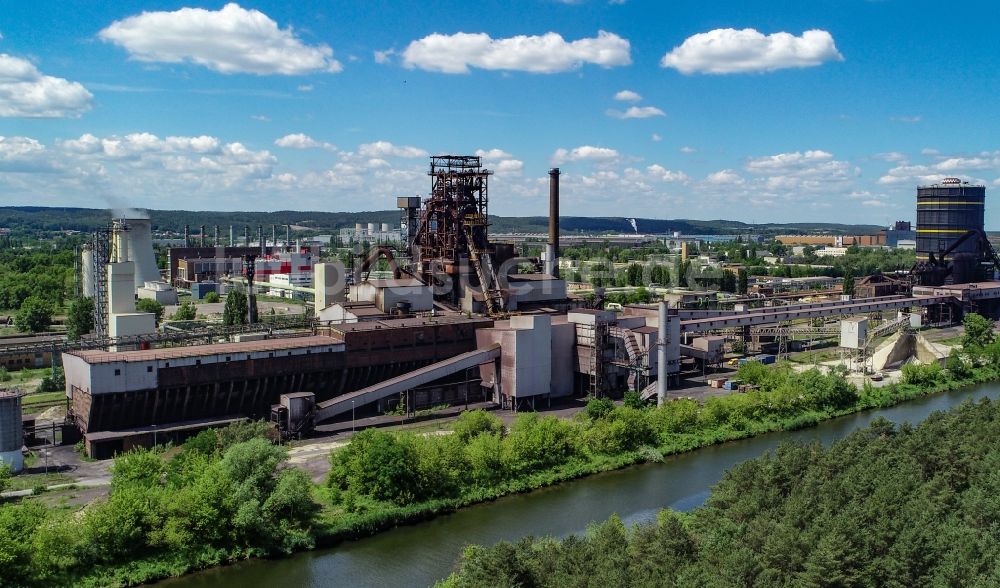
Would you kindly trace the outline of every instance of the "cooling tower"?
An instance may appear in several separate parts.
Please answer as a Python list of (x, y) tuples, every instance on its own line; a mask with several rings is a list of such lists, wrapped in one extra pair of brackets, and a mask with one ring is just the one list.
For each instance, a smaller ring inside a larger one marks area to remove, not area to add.
[(136, 289), (143, 287), (146, 282), (155, 282), (160, 281), (160, 275), (153, 248), (151, 230), (151, 221), (146, 217), (145, 219), (125, 219), (125, 223), (129, 228), (129, 259), (135, 262), (135, 269), (134, 280)]

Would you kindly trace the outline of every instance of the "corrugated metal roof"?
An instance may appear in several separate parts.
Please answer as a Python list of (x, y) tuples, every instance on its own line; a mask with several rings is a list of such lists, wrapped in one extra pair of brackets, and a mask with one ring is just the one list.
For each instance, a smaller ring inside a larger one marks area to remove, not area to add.
[(66, 353), (77, 356), (91, 364), (121, 362), (133, 362), (175, 359), (232, 353), (246, 353), (328, 346), (343, 346), (342, 341), (326, 336), (299, 337), (272, 339), (235, 343), (227, 343), (207, 345), (197, 345), (159, 349), (118, 352), (109, 352), (101, 350), (83, 350)]

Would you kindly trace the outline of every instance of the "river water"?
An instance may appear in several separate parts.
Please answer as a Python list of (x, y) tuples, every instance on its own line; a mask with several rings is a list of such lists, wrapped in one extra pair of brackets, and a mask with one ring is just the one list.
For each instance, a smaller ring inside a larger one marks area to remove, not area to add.
[(338, 547), (299, 554), (283, 560), (250, 561), (162, 582), (163, 588), (248, 588), (282, 586), (321, 587), (331, 586), (376, 587), (428, 586), (449, 574), (464, 546), (472, 543), (489, 545), (501, 540), (515, 540), (527, 536), (562, 536), (585, 531), (588, 524), (616, 514), (628, 524), (651, 520), (662, 507), (688, 511), (702, 504), (727, 468), (771, 450), (786, 440), (807, 442), (817, 439), (826, 445), (866, 425), (879, 416), (897, 422), (918, 423), (935, 411), (948, 409), (969, 399), (1000, 398), (999, 384), (989, 384), (923, 398), (886, 409), (869, 411), (822, 422), (817, 427), (791, 432), (774, 433), (709, 447), (667, 458), (663, 463), (647, 464), (593, 476), (467, 508), (415, 525), (397, 528), (366, 539), (341, 543)]

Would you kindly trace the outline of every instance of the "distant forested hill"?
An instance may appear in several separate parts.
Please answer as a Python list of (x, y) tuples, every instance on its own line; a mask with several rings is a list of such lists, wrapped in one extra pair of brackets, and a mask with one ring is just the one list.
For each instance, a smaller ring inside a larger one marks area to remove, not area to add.
[[(239, 234), (243, 225), (279, 225), (290, 224), (322, 232), (353, 226), (357, 223), (398, 223), (400, 215), (396, 210), (360, 212), (317, 212), (295, 211), (257, 212), (236, 212), (148, 210), (154, 230), (182, 231), (185, 224), (189, 224), (195, 233), (200, 225), (225, 227), (235, 225)], [(829, 223), (751, 224), (727, 220), (672, 220), (636, 218), (636, 223), (639, 233), (661, 233), (677, 231), (686, 234), (724, 234), (753, 232), (778, 233), (822, 233), (845, 234), (870, 233), (881, 228), (874, 225), (848, 225)], [(20, 207), (0, 207), (0, 227), (12, 228), (17, 232), (30, 232), (64, 230), (88, 231), (106, 224), (111, 217), (110, 211), (97, 208)], [(565, 216), (560, 218), (563, 232), (610, 233), (626, 233), (634, 231), (627, 217), (589, 217)], [(547, 232), (548, 217), (504, 217), (492, 216), (491, 220), (493, 232)]]

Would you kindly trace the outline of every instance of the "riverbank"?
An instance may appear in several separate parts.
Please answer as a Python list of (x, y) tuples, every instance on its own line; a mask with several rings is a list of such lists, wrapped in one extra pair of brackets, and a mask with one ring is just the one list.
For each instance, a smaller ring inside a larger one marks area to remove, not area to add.
[(748, 460), (727, 470), (701, 505), (683, 514), (667, 507), (632, 525), (615, 516), (591, 524), (586, 531), (560, 536), (546, 535), (465, 546), (453, 575), (435, 585), (442, 588), (522, 585), (544, 587), (583, 586), (996, 586), (996, 563), (1000, 550), (994, 534), (1000, 506), (993, 498), (997, 490), (996, 465), (1000, 459), (1000, 404), (991, 399), (961, 404), (911, 426), (877, 420), (831, 443), (782, 444), (776, 451)]
[[(1000, 374), (990, 366), (970, 370), (964, 377), (954, 377), (938, 369), (933, 381), (853, 390), (850, 405), (815, 410), (815, 406), (829, 405), (845, 390), (814, 374), (782, 383), (770, 382), (771, 391), (713, 399), (701, 406), (679, 400), (666, 409), (646, 409), (640, 413), (660, 426), (655, 447), (645, 445), (610, 455), (596, 451), (593, 437), (577, 439), (585, 449), (552, 466), (521, 473), (515, 477), (488, 485), (466, 488), (454, 496), (401, 504), (361, 496), (353, 511), (344, 508), (343, 497), (328, 489), (315, 489), (314, 498), (323, 508), (310, 530), (313, 546), (332, 546), (344, 540), (369, 536), (389, 528), (423, 521), (473, 504), (491, 501), (502, 496), (528, 492), (570, 480), (646, 462), (659, 461), (665, 457), (724, 442), (751, 437), (765, 433), (809, 427), (827, 419), (873, 408), (882, 408), (923, 396), (997, 379)], [(260, 550), (244, 549), (205, 549), (182, 553), (163, 553), (124, 564), (94, 567), (84, 576), (74, 578), (73, 584), (95, 586), (137, 584), (262, 555)], [(593, 419), (574, 423), (578, 435), (600, 429), (606, 432), (609, 414)], [(750, 419), (754, 414), (764, 415), (782, 413), (781, 418)]]
[(671, 441), (653, 447), (647, 446), (613, 455), (591, 455), (488, 488), (475, 488), (457, 497), (431, 500), (395, 507), (385, 502), (377, 503), (375, 509), (359, 513), (348, 513), (328, 508), (324, 509), (316, 538), (318, 547), (331, 547), (343, 541), (363, 538), (396, 526), (417, 523), (470, 506), (515, 494), (529, 492), (572, 480), (642, 464), (661, 461), (667, 457), (719, 444), (777, 432), (797, 430), (814, 426), (826, 420), (878, 408), (886, 408), (921, 397), (1000, 380), (1000, 371), (991, 367), (970, 368), (965, 377), (955, 377), (943, 371), (936, 372), (944, 376), (921, 385), (900, 383), (879, 387), (864, 387), (858, 391), (858, 402), (848, 407), (825, 411), (810, 410), (778, 420), (751, 421), (742, 423), (742, 428), (736, 429), (727, 424), (710, 431), (672, 435)]

